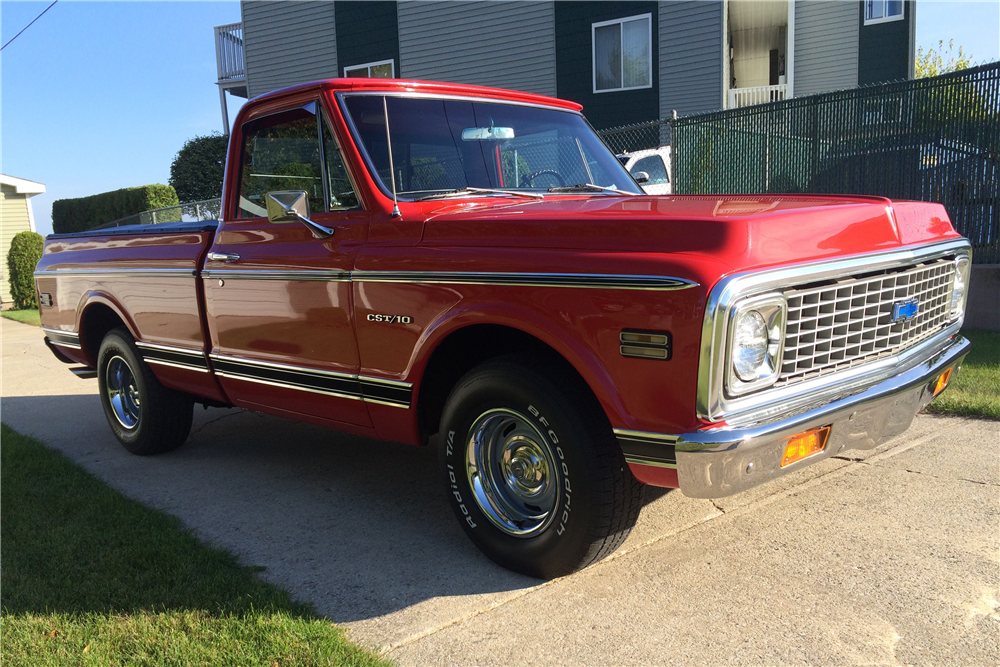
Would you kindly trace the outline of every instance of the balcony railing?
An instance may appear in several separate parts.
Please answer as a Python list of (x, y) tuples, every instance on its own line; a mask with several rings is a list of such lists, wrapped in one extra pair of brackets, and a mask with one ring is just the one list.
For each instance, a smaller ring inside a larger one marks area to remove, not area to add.
[(730, 89), (728, 92), (728, 108), (730, 109), (783, 100), (787, 99), (787, 84), (780, 84), (778, 85), (761, 86)]
[(218, 83), (245, 81), (246, 77), (243, 48), (242, 23), (235, 23), (215, 27), (215, 43), (217, 60), (218, 78)]

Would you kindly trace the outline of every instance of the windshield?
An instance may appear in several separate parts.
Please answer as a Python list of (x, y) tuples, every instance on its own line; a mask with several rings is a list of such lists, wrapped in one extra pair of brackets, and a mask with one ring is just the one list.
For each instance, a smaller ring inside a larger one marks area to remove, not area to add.
[[(444, 99), (429, 99), (386, 96), (396, 192), (400, 198), (416, 199), (440, 193), (485, 194), (465, 191), (466, 188), (545, 193), (550, 189), (590, 184), (637, 194), (641, 192), (627, 172), (579, 114), (551, 109), (499, 103)], [(344, 104), (372, 165), (386, 192), (391, 192), (383, 95), (349, 95), (344, 97)], [(589, 196), (603, 194), (597, 187), (580, 191)]]

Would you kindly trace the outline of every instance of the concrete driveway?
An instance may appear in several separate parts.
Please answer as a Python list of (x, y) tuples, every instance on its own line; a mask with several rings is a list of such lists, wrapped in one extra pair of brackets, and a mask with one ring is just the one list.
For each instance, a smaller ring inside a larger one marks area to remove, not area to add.
[(382, 650), (402, 665), (491, 664), (828, 664), (839, 663), (996, 665), (1000, 657), (1000, 422), (921, 416), (907, 433), (875, 450), (828, 461), (746, 493), (716, 502), (686, 498), (680, 492), (649, 489), (638, 525), (619, 553), (575, 575), (545, 583), (504, 571), (479, 554), (463, 534), (438, 487), (436, 452), (364, 439), (239, 410), (197, 410), (191, 440), (178, 451), (151, 458), (130, 456), (114, 440), (102, 414), (95, 380), (78, 380), (44, 347), (39, 329), (2, 319), (2, 420), (59, 450), (123, 493), (178, 517), (201, 537), (237, 553), (244, 563), (266, 567), (262, 574), (347, 628), (356, 641)]

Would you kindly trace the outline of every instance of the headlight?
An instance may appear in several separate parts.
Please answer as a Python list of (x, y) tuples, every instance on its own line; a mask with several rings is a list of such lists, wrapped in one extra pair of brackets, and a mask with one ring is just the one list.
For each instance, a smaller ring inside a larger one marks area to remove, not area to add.
[(745, 300), (734, 308), (731, 316), (728, 355), (727, 390), (732, 395), (739, 395), (774, 385), (780, 372), (786, 314), (785, 298), (779, 294), (770, 294)]
[(768, 337), (766, 324), (762, 315), (757, 310), (750, 310), (742, 313), (736, 321), (733, 340), (733, 368), (738, 378), (745, 382), (751, 382), (757, 379), (759, 371), (766, 357), (768, 345)]
[(961, 255), (955, 261), (955, 270), (950, 310), (950, 320), (956, 320), (962, 317), (964, 313), (971, 262), (970, 257), (966, 255)]

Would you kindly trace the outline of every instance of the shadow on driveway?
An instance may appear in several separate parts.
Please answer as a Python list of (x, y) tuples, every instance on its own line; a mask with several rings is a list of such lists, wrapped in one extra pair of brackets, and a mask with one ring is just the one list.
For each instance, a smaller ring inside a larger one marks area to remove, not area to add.
[[(509, 593), (538, 585), (540, 581), (504, 570), (484, 557), (465, 536), (447, 503), (439, 478), (436, 449), (381, 442), (237, 409), (197, 409), (191, 439), (177, 451), (152, 457), (130, 456), (111, 435), (96, 395), (3, 397), (2, 406), (5, 423), (60, 450), (124, 494), (178, 517), (199, 536), (236, 553), (244, 564), (264, 567), (264, 577), (289, 589), (297, 598), (312, 601), (319, 611), (339, 623), (373, 619), (433, 599)], [(651, 489), (646, 501), (661, 497), (666, 490)]]

